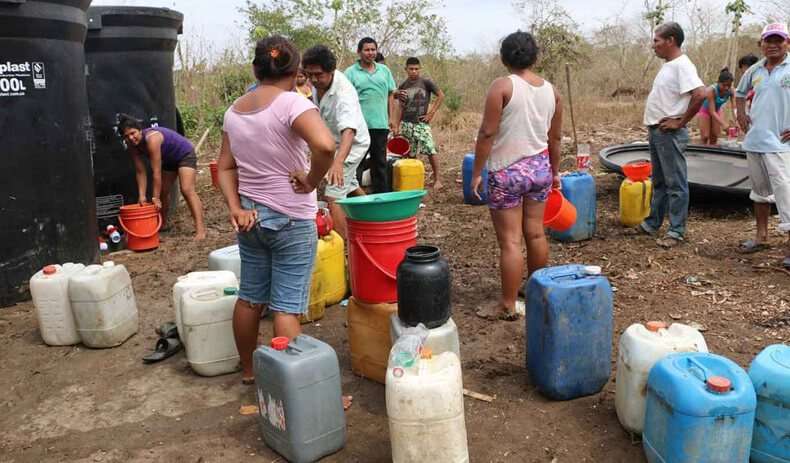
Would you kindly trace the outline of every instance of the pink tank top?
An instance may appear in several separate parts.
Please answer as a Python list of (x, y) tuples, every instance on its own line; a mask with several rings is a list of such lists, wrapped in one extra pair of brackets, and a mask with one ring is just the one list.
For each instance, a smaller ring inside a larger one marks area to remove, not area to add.
[(318, 109), (311, 101), (294, 92), (284, 92), (279, 95), (265, 108), (252, 112), (245, 113), (236, 111), (232, 106), (225, 112), (223, 130), (227, 134), (230, 144), (230, 148), (237, 166), (239, 182), (239, 194), (295, 219), (314, 219), (317, 211), (315, 191), (309, 194), (295, 193), (290, 183), (289, 174), (295, 171), (309, 172), (309, 154), (307, 143), (292, 130), (293, 122), (306, 111)]

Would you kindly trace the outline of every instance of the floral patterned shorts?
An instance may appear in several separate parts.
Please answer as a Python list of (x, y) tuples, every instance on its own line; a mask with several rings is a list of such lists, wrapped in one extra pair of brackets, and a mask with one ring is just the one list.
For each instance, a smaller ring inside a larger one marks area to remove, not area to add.
[(488, 174), (488, 205), (490, 209), (498, 210), (511, 208), (520, 206), (525, 198), (535, 201), (542, 202), (546, 201), (552, 185), (553, 178), (549, 159), (548, 150), (537, 155), (526, 157), (503, 169)]

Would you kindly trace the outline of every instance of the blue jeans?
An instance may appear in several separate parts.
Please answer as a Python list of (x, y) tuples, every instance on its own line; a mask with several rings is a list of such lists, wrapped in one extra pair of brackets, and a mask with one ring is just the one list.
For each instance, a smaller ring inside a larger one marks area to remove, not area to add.
[(650, 214), (641, 225), (643, 229), (654, 234), (661, 228), (664, 218), (668, 213), (670, 225), (666, 235), (678, 239), (683, 239), (686, 229), (689, 201), (689, 190), (685, 152), (689, 139), (686, 128), (665, 132), (656, 127), (650, 127), (649, 132), (649, 145), (652, 169), (653, 194)]
[(247, 210), (257, 209), (258, 213), (258, 222), (249, 232), (239, 232), (237, 236), (241, 262), (239, 298), (253, 304), (265, 304), (272, 310), (297, 315), (306, 312), (308, 307), (312, 272), (317, 248), (317, 232), (314, 220), (294, 219), (242, 196), (241, 201), (242, 207)]

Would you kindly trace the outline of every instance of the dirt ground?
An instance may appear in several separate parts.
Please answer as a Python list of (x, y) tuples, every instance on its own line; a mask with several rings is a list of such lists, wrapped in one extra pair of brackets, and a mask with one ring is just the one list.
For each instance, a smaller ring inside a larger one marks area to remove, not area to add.
[[(162, 247), (153, 252), (115, 256), (114, 260), (127, 266), (132, 275), (140, 313), (140, 332), (117, 349), (93, 350), (82, 347), (46, 347), (40, 339), (31, 302), (0, 310), (0, 462), (145, 462), (283, 461), (260, 440), (255, 416), (240, 416), (239, 406), (256, 403), (253, 388), (241, 385), (239, 374), (204, 379), (191, 372), (182, 353), (155, 365), (143, 365), (140, 359), (155, 343), (154, 327), (173, 318), (170, 290), (178, 275), (206, 268), (208, 252), (235, 241), (220, 195), (211, 188), (207, 167), (201, 171), (199, 192), (205, 201), (210, 235), (204, 243), (191, 242), (191, 219), (183, 206), (172, 231), (163, 235)], [(614, 356), (611, 380), (599, 394), (566, 402), (550, 402), (537, 393), (525, 374), (524, 322), (488, 322), (474, 316), (475, 308), (498, 295), (498, 251), (486, 207), (461, 204), (460, 158), (473, 147), (474, 129), (436, 131), (446, 189), (428, 196), (420, 216), (420, 241), (439, 245), (453, 266), (453, 318), (459, 326), (465, 388), (497, 397), (492, 403), (465, 399), (469, 450), (472, 462), (644, 462), (641, 444), (620, 428), (614, 409)], [(790, 341), (790, 276), (776, 269), (782, 237), (772, 231), (772, 250), (746, 257), (736, 252), (737, 243), (755, 233), (747, 199), (693, 195), (687, 244), (671, 251), (659, 250), (650, 238), (624, 236), (617, 219), (618, 176), (598, 173), (598, 231), (594, 239), (583, 243), (551, 244), (550, 264), (581, 263), (601, 265), (615, 288), (615, 347), (620, 334), (630, 323), (658, 320), (700, 323), (711, 351), (727, 356), (744, 367), (766, 345)], [(383, 462), (391, 459), (383, 386), (351, 374), (344, 309), (334, 305), (320, 322), (303, 327), (305, 332), (331, 344), (339, 354), (345, 392), (354, 395), (354, 405), (348, 413), (347, 446), (324, 462)], [(608, 127), (579, 134), (596, 148), (645, 137), (638, 129)], [(267, 340), (271, 335), (271, 323), (267, 320), (260, 326)]]

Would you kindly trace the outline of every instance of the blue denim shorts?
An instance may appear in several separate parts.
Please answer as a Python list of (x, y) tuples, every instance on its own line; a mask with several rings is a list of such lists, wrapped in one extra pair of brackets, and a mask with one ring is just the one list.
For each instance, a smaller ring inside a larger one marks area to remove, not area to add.
[(242, 207), (247, 210), (257, 209), (258, 215), (258, 222), (249, 232), (239, 232), (237, 236), (241, 262), (239, 298), (253, 304), (266, 304), (270, 310), (298, 315), (307, 311), (309, 301), (311, 278), (317, 247), (317, 232), (314, 220), (294, 219), (242, 196), (241, 201)]

